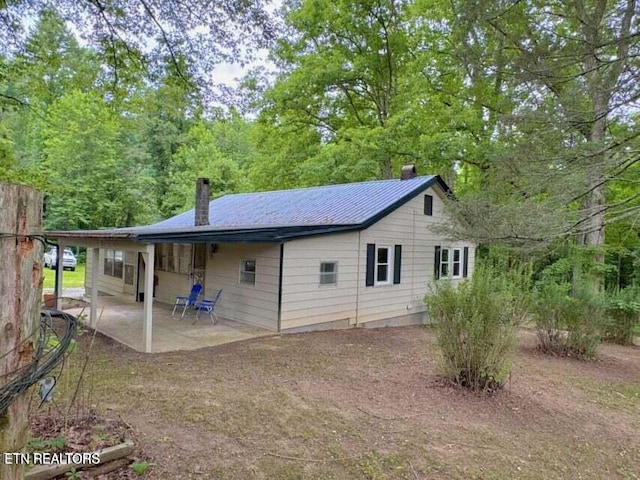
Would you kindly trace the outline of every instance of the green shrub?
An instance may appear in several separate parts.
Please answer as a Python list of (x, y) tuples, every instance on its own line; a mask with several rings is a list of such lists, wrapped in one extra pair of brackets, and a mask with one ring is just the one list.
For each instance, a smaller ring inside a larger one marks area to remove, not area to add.
[(571, 307), (570, 297), (568, 296), (569, 284), (561, 284), (549, 281), (538, 284), (534, 290), (533, 296), (532, 309), (533, 315), (536, 325), (540, 349), (547, 353), (564, 353), (567, 333), (565, 320), (568, 312)]
[(568, 335), (567, 340), (567, 354), (586, 359), (595, 357), (597, 348), (602, 341), (602, 333), (606, 318), (606, 309), (603, 295), (595, 292), (586, 284), (575, 285), (571, 299), (572, 307), (568, 313), (567, 318)]
[(588, 284), (578, 283), (572, 287), (569, 283), (564, 282), (560, 283), (547, 278), (535, 286), (533, 293), (532, 312), (536, 325), (540, 347), (544, 352), (586, 358), (591, 358), (595, 356), (596, 350), (601, 341), (603, 324), (605, 319), (605, 307), (602, 296), (594, 291)]
[(520, 274), (509, 274), (484, 265), (478, 265), (472, 278), (464, 281), (454, 288), (447, 279), (437, 283), (434, 293), (425, 297), (431, 318), (435, 321), (437, 341), (441, 350), (445, 373), (457, 384), (479, 391), (493, 392), (502, 386), (510, 371), (509, 364), (509, 356), (515, 344), (515, 331), (524, 319), (526, 310), (525, 276)]
[(633, 341), (635, 328), (640, 322), (640, 287), (635, 285), (613, 292), (609, 297), (607, 303), (607, 321), (605, 324), (604, 336), (606, 340), (623, 345), (632, 345)]

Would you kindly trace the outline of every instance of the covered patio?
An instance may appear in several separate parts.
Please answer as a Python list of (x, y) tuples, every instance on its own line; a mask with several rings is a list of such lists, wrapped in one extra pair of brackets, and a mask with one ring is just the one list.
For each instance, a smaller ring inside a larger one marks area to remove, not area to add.
[[(78, 246), (86, 248), (87, 259), (91, 261), (95, 268), (92, 269), (90, 277), (89, 301), (89, 326), (96, 327), (98, 318), (99, 296), (98, 284), (99, 260), (100, 249), (128, 248), (137, 253), (145, 265), (154, 266), (155, 245), (143, 244), (136, 244), (130, 241), (131, 235), (124, 230), (117, 233), (105, 231), (87, 231), (79, 233), (59, 232), (45, 232), (45, 238), (57, 245), (58, 252), (63, 252), (67, 246)], [(153, 296), (147, 295), (142, 303), (142, 322), (137, 321), (139, 333), (142, 338), (142, 351), (149, 353), (155, 351), (152, 344), (153, 340)], [(62, 309), (62, 290), (64, 269), (62, 262), (57, 262), (56, 271), (55, 289), (54, 293), (57, 299), (56, 308)], [(145, 268), (139, 276), (137, 284), (142, 287), (142, 291), (152, 291), (153, 280), (153, 268)], [(139, 316), (133, 317), (139, 320)], [(137, 334), (134, 338), (138, 338)]]
[[(153, 326), (150, 352), (155, 353), (182, 350), (190, 350), (264, 336), (275, 335), (273, 331), (221, 318), (213, 325), (208, 315), (202, 313), (196, 322), (195, 312), (189, 310), (181, 320), (179, 310), (171, 317), (172, 306), (154, 301), (153, 306)], [(93, 325), (99, 332), (137, 351), (148, 352), (146, 339), (143, 331), (144, 307), (142, 303), (133, 301), (130, 297), (110, 296), (99, 295), (96, 307), (97, 316)], [(65, 310), (72, 314), (79, 315), (83, 308)], [(83, 311), (87, 313), (87, 306)], [(85, 323), (90, 326), (86, 318)]]
[[(157, 278), (154, 273), (156, 248), (153, 243), (138, 242), (133, 239), (134, 229), (120, 229), (110, 231), (46, 232), (45, 236), (51, 241), (56, 243), (59, 252), (68, 246), (86, 247), (87, 260), (86, 289), (83, 299), (88, 304), (84, 309), (83, 321), (90, 327), (138, 351), (149, 353), (194, 349), (274, 334), (274, 330), (267, 329), (225, 318), (217, 311), (218, 321), (214, 326), (207, 314), (202, 314), (194, 325), (195, 313), (190, 311), (181, 321), (179, 312), (171, 316), (173, 305), (157, 301), (155, 297)], [(101, 257), (101, 252), (114, 250), (122, 252), (117, 278), (104, 277), (104, 271), (115, 267), (117, 260), (110, 257)], [(54, 293), (57, 298), (57, 308), (62, 309), (63, 262), (58, 262), (56, 270), (56, 288)], [(197, 270), (191, 269), (189, 275), (180, 276), (181, 282), (196, 281)], [(83, 308), (68, 310), (73, 314), (80, 314)], [(99, 275), (106, 279), (101, 285), (98, 279)], [(131, 253), (133, 260), (126, 260)], [(182, 293), (183, 285), (177, 290)], [(168, 302), (166, 293), (164, 302)]]

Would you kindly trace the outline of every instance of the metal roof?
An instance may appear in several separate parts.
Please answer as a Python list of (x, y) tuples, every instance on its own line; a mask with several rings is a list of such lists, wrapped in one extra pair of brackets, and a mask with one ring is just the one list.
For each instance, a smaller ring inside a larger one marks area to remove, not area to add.
[[(314, 187), (301, 189), (227, 195), (210, 202), (209, 209), (209, 221), (211, 229), (281, 227), (328, 225), (345, 225), (360, 224), (401, 199), (433, 180), (434, 175), (406, 180), (387, 180)], [(194, 209), (149, 226), (137, 229), (137, 233), (142, 233), (146, 230), (193, 227), (194, 223)]]
[[(194, 209), (188, 211), (152, 225), (95, 232), (98, 236), (113, 234), (129, 236), (136, 240), (146, 242), (192, 241), (199, 242), (230, 241), (280, 241), (303, 236), (364, 229), (436, 183), (444, 193), (451, 194), (450, 190), (439, 176), (427, 176), (404, 180), (394, 179), (276, 191), (227, 195), (209, 202), (209, 226), (194, 227)], [(54, 234), (64, 232), (50, 232), (50, 237)]]

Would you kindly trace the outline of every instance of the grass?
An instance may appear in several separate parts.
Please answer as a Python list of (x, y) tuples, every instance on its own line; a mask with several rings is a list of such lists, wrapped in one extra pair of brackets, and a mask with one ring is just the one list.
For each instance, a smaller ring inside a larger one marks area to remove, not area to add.
[[(85, 265), (78, 264), (75, 271), (65, 270), (63, 274), (63, 288), (76, 288), (84, 286), (85, 274)], [(55, 284), (55, 271), (48, 268), (44, 268), (44, 281), (43, 288), (54, 288)]]
[(614, 409), (626, 409), (635, 410), (640, 413), (640, 385), (632, 383), (625, 383), (584, 381), (578, 384), (580, 388), (586, 392), (593, 400), (603, 406)]

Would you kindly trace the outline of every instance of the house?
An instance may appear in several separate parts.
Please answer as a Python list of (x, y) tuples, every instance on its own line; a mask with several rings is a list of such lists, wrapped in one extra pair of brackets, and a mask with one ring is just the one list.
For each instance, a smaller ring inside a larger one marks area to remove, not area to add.
[(426, 322), (423, 298), (436, 278), (447, 277), (454, 283), (471, 274), (474, 262), (474, 245), (469, 242), (449, 240), (438, 232), (437, 225), (444, 220), (444, 200), (451, 192), (439, 176), (416, 176), (414, 166), (406, 166), (400, 179), (386, 180), (278, 191), (227, 195), (209, 202), (208, 180), (199, 178), (195, 209), (152, 225), (122, 229), (47, 233), (48, 238), (57, 241), (60, 246), (75, 245), (87, 247), (86, 287), (92, 298), (91, 322), (95, 321), (98, 291), (117, 296), (128, 296), (144, 303), (144, 323), (147, 351), (151, 351), (152, 301), (173, 304), (176, 295), (185, 295), (195, 282), (204, 285), (204, 298), (210, 298), (219, 289), (224, 289), (216, 310), (221, 317), (284, 333), (361, 326), (376, 327)]

